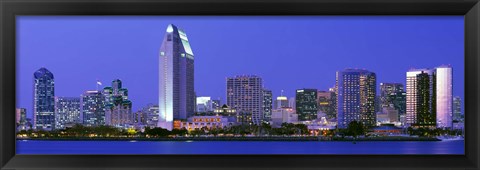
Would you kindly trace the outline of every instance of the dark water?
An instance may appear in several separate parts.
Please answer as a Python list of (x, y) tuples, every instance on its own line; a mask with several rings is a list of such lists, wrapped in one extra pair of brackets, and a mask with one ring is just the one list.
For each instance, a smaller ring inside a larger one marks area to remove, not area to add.
[(464, 141), (445, 141), (433, 142), (417, 141), (385, 142), (358, 142), (354, 144), (351, 142), (289, 142), (267, 141), (196, 141), (190, 142), (168, 141), (39, 141), (29, 140), (27, 141), (17, 140), (17, 154), (464, 154)]

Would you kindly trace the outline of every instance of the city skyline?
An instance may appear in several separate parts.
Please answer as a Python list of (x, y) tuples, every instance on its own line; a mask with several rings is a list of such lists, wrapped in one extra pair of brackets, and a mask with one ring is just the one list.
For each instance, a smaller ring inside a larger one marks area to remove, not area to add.
[[(132, 81), (130, 76), (129, 78), (128, 76), (124, 77), (120, 76), (116, 77), (112, 75), (104, 77), (114, 77), (110, 79), (101, 78), (105, 75), (90, 77), (92, 83), (83, 81), (83, 82), (78, 84), (82, 84), (78, 86), (73, 89), (70, 87), (71, 92), (62, 90), (57, 90), (58, 89), (64, 89), (69, 87), (69, 86), (65, 87), (64, 86), (65, 81), (70, 81), (68, 78), (65, 80), (65, 76), (62, 76), (62, 74), (70, 74), (76, 72), (74, 71), (52, 70), (57, 69), (57, 65), (45, 65), (50, 63), (37, 63), (33, 64), (31, 62), (21, 63), (26, 59), (21, 56), (27, 57), (20, 51), (20, 60), (19, 64), (20, 66), (18, 70), (20, 74), (19, 76), (21, 80), (26, 79), (25, 76), (31, 77), (32, 73), (24, 73), (32, 68), (30, 68), (24, 70), (21, 66), (24, 64), (32, 64), (31, 67), (35, 67), (39, 65), (44, 65), (51, 71), (55, 74), (55, 83), (56, 83), (55, 87), (56, 91), (55, 90), (55, 95), (61, 97), (65, 96), (66, 97), (77, 97), (84, 92), (88, 90), (94, 90), (96, 79), (100, 79), (103, 83), (107, 83), (114, 79), (118, 78), (125, 82), (130, 86), (125, 87), (131, 89), (132, 89), (130, 94), (132, 102), (134, 100), (133, 112), (145, 106), (149, 103), (155, 103), (159, 102), (154, 100), (150, 101), (147, 100), (151, 100), (151, 96), (143, 96), (140, 94), (147, 94), (144, 92), (137, 92), (140, 90), (151, 92), (154, 98), (158, 93), (154, 93), (151, 91), (155, 91), (155, 89), (146, 88), (141, 90), (135, 86), (141, 86), (143, 85), (149, 87), (150, 80), (136, 81)], [(270, 81), (274, 78), (279, 75), (285, 76), (285, 75), (289, 75), (288, 72), (293, 66), (282, 68), (285, 67), (280, 65), (277, 71), (282, 71), (282, 69), (285, 69), (286, 74), (282, 75), (277, 73), (268, 75), (262, 74), (262, 71), (258, 71), (258, 75), (264, 79), (264, 87), (269, 89), (273, 91), (273, 96), (280, 96), (280, 89), (285, 89), (285, 96), (289, 97), (293, 97), (296, 89), (309, 88), (313, 88), (326, 91), (335, 84), (335, 71), (339, 71), (349, 67), (341, 68), (335, 67), (336, 70), (325, 71), (321, 73), (330, 76), (319, 76), (315, 78), (311, 78), (307, 79), (306, 77), (301, 78), (305, 80), (300, 82), (291, 81), (297, 79), (295, 76), (287, 77), (292, 79), (288, 79), (291, 84), (286, 83), (282, 83), (282, 81)], [(226, 103), (225, 96), (226, 96), (225, 91), (225, 77), (221, 77), (216, 75), (208, 75), (215, 78), (209, 79), (204, 77), (206, 76), (199, 76), (195, 75), (196, 79), (195, 87), (197, 96), (212, 96), (212, 99), (216, 99), (221, 96), (222, 100), (222, 104)], [(392, 71), (387, 69), (388, 68), (379, 69), (379, 67), (375, 68), (363, 67), (376, 73), (379, 78), (378, 79), (376, 84), (383, 83), (397, 83), (395, 82), (401, 83), (405, 85), (405, 72), (407, 72), (409, 68), (401, 70), (396, 70), (402, 74), (397, 75), (392, 73)], [(29, 107), (28, 101), (32, 101), (33, 100), (28, 100), (29, 96), (27, 95), (32, 93), (24, 92), (23, 84), (27, 84), (26, 86), (31, 88), (31, 84), (27, 80), (19, 83), (17, 79), (17, 84), (20, 84), (20, 91), (21, 92), (17, 91), (17, 96), (20, 92), (19, 100), (17, 104), (18, 107), (27, 108), (27, 114), (31, 117), (32, 113), (28, 111), (33, 107)], [(462, 84), (462, 85), (458, 87), (463, 87), (463, 76), (455, 76), (458, 74), (463, 72), (463, 60), (460, 60), (460, 67), (454, 65), (454, 90), (453, 95), (456, 96), (460, 96), (463, 101), (463, 88), (457, 88), (458, 84)], [(411, 65), (408, 67), (427, 68), (432, 68), (438, 65), (445, 64), (458, 65), (458, 62), (454, 62), (459, 58), (449, 57), (444, 57), (452, 61), (451, 63), (441, 63), (433, 62), (420, 65), (416, 65), (413, 63), (408, 63)], [(209, 56), (203, 56), (199, 55), (203, 49), (208, 47), (201, 47), (201, 39), (197, 38), (192, 38), (194, 46), (195, 51), (199, 51), (199, 53), (196, 52), (196, 56), (200, 56), (196, 60), (196, 62), (200, 62), (205, 60), (209, 61)], [(212, 67), (210, 68), (197, 64), (196, 72), (199, 71), (201, 72), (207, 70), (213, 71), (215, 73), (221, 73), (224, 71), (221, 69), (215, 69), (218, 67)], [(159, 50), (158, 46), (161, 42), (161, 39), (158, 39), (156, 44), (157, 46), (153, 52), (158, 54), (154, 56), (146, 56), (144, 57), (148, 57), (150, 62), (155, 63), (158, 59), (154, 57), (158, 56)], [(194, 37), (198, 36), (197, 31), (191, 27), (187, 27), (182, 24), (177, 24), (186, 29), (189, 34), (189, 37)], [(128, 67), (124, 70), (132, 71), (139, 70), (136, 74), (146, 72), (139, 69), (135, 69), (127, 68), (131, 66), (131, 65), (126, 64), (126, 62), (129, 62), (125, 60), (127, 58), (119, 58), (119, 60), (124, 60), (123, 64), (124, 64)], [(162, 37), (164, 32), (166, 24), (165, 26), (156, 28), (157, 33)], [(384, 73), (393, 77), (399, 77), (403, 78), (393, 81), (386, 81), (392, 79), (389, 76), (387, 79)], [(248, 69), (248, 66), (244, 66), (247, 67), (244, 74), (253, 74), (251, 70)], [(20, 30), (20, 45), (19, 49), (25, 46), (22, 46), (22, 33)], [(237, 74), (233, 73), (226, 73), (228, 77), (239, 75), (237, 72)], [(121, 68), (122, 62), (118, 62), (113, 65)], [(214, 93), (210, 93), (207, 91), (211, 91), (217, 87), (223, 87), (224, 88), (216, 89)], [(313, 83), (319, 80), (312, 80), (314, 79), (320, 79), (323, 83), (319, 84)], [(74, 93), (72, 91), (82, 91), (82, 92), (77, 95), (71, 95)], [(212, 85), (211, 89), (203, 87), (205, 84)], [(368, 17), (361, 18), (370, 22), (375, 22), (369, 20)], [(321, 58), (318, 62), (320, 65), (325, 59), (324, 57), (323, 60)], [(146, 79), (152, 78), (151, 79), (155, 80), (155, 77), (142, 77)], [(229, 65), (222, 61), (218, 63), (220, 64)], [(222, 69), (221, 65), (217, 65), (216, 63), (212, 66), (217, 66)], [(113, 48), (111, 49), (107, 49), (104, 51), (110, 51), (117, 48)], [(427, 20), (433, 18), (431, 17), (427, 17), (423, 20)], [(56, 58), (62, 62), (60, 63), (67, 62), (58, 58)], [(57, 77), (57, 74), (64, 78), (62, 79)], [(297, 69), (303, 70), (298, 67), (294, 67), (293, 69)], [(209, 50), (215, 50), (215, 47), (209, 47), (207, 48), (214, 48)], [(221, 54), (217, 54), (220, 56), (229, 57)], [(333, 77), (333, 80), (329, 80), (332, 78), (324, 78), (326, 77)], [(463, 39), (462, 35), (458, 39), (464, 40)], [(208, 80), (214, 81), (215, 83), (208, 82)], [(426, 56), (427, 60), (432, 56)], [(258, 63), (253, 62), (252, 65), (256, 65)], [(365, 24), (364, 27), (368, 27), (368, 24)], [(151, 68), (147, 68), (146, 70), (150, 71)], [(125, 43), (126, 47), (127, 45), (132, 43)], [(102, 68), (94, 68), (95, 70), (100, 69)], [(19, 29), (23, 28), (21, 24)], [(442, 61), (441, 57), (438, 62)], [(152, 85), (156, 86), (157, 82)], [(243, 32), (249, 33), (249, 31), (245, 31)], [(113, 72), (111, 74), (119, 74)], [(328, 16), (327, 21), (333, 22), (330, 20), (328, 20)], [(197, 70), (198, 66), (201, 69)], [(22, 21), (20, 17), (20, 24)], [(463, 47), (463, 40), (462, 42), (462, 49)], [(86, 66), (87, 68), (93, 66)], [(311, 68), (309, 69), (315, 70), (316, 69)], [(434, 58), (437, 59), (438, 55)], [(398, 18), (404, 18), (403, 16)], [(32, 69), (38, 69), (39, 67)], [(257, 68), (253, 68), (254, 71)], [(382, 75), (385, 77), (382, 79)], [(457, 92), (461, 90), (461, 93)], [(374, 18), (379, 18), (377, 17), (371, 17)], [(220, 20), (226, 22), (228, 21)], [(367, 41), (367, 46), (369, 45)], [(242, 46), (238, 48), (243, 48)], [(350, 58), (353, 60), (355, 58)], [(334, 62), (330, 64), (335, 64)], [(354, 63), (350, 65), (355, 65)], [(82, 64), (78, 66), (83, 66)], [(206, 80), (207, 82), (202, 82)], [(463, 30), (460, 32), (463, 33)], [(463, 52), (463, 49), (460, 50)], [(151, 73), (146, 74), (150, 75)], [(404, 22), (404, 20), (400, 20)], [(213, 62), (213, 60), (209, 62)], [(381, 81), (384, 79), (385, 81)], [(376, 90), (378, 91), (378, 87)], [(424, 51), (421, 52), (425, 53)], [(307, 63), (304, 64), (308, 65)], [(82, 70), (78, 71), (81, 72)], [(382, 70), (384, 71), (377, 71)], [(288, 37), (288, 35), (285, 36)]]

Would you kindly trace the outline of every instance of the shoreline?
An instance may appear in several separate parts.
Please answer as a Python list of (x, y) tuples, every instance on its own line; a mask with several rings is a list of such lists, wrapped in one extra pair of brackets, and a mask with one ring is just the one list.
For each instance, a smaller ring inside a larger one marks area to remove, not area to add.
[(395, 136), (393, 137), (378, 137), (358, 138), (354, 140), (353, 138), (337, 138), (337, 137), (326, 139), (327, 138), (309, 137), (171, 137), (149, 138), (87, 138), (25, 138), (18, 138), (15, 140), (22, 140), (55, 141), (269, 141), (302, 142), (312, 141), (331, 142), (356, 142), (363, 141), (361, 142), (378, 141), (386, 141), (384, 142), (393, 141), (441, 141), (440, 139), (429, 137), (401, 137)]

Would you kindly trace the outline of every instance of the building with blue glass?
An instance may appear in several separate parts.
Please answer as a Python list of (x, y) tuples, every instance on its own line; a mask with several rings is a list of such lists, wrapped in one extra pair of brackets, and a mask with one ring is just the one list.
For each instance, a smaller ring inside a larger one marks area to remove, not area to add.
[(363, 124), (368, 127), (376, 126), (375, 102), (376, 94), (376, 74), (367, 70), (361, 69), (347, 69), (342, 71), (338, 71), (336, 76), (337, 82), (337, 94), (338, 92), (337, 101), (337, 122), (338, 128), (347, 128), (349, 123), (353, 121), (361, 122)]
[(38, 130), (51, 130), (55, 128), (55, 100), (54, 102), (55, 92), (54, 94), (55, 88), (54, 77), (53, 73), (46, 69), (47, 68), (42, 67), (34, 73), (34, 106), (33, 110), (34, 118), (34, 128)]

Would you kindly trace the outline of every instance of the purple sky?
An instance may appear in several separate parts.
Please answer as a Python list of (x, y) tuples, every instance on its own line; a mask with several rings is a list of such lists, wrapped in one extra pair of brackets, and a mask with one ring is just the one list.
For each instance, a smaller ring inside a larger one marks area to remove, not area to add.
[(135, 111), (149, 103), (158, 103), (158, 53), (167, 25), (172, 23), (186, 31), (195, 56), (195, 90), (198, 96), (211, 96), (225, 101), (225, 77), (246, 74), (253, 74), (263, 77), (265, 87), (272, 90), (275, 98), (283, 88), (288, 97), (293, 97), (297, 88), (316, 88), (320, 90), (327, 90), (335, 84), (335, 72), (347, 68), (364, 68), (377, 73), (377, 84), (384, 82), (399, 82), (405, 84), (405, 72), (411, 68), (430, 68), (444, 64), (450, 64), (453, 68), (454, 85), (453, 92), (455, 96), (464, 96), (464, 27), (463, 16), (348, 16), (286, 17), (238, 17), (228, 16), (220, 17), (164, 16), (96, 16), (92, 17), (26, 16), (17, 16), (17, 107), (27, 108), (28, 117), (31, 117), (33, 101), (33, 73), (42, 66), (48, 68), (55, 76), (55, 96), (78, 96), (87, 90), (95, 90), (97, 78), (107, 87), (113, 79), (120, 78), (127, 89)]

